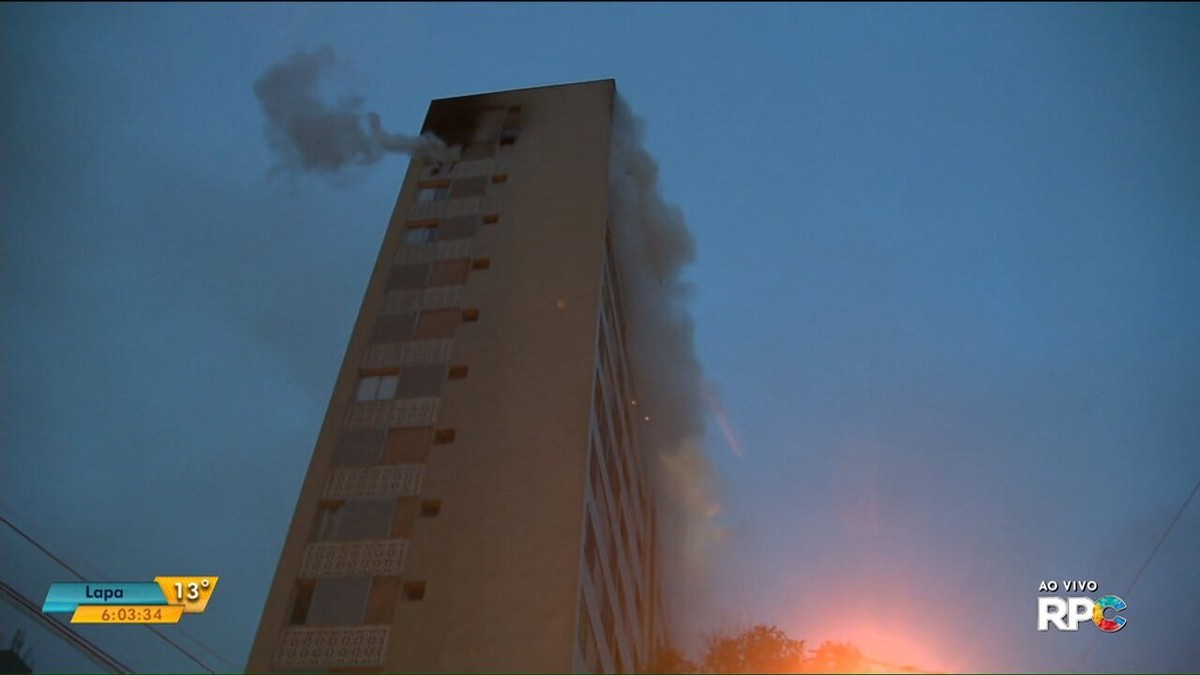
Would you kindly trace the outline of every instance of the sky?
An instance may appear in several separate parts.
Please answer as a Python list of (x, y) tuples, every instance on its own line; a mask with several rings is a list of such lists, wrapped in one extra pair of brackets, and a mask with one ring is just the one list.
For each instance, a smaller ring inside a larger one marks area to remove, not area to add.
[[(1138, 573), (1200, 477), (1200, 5), (523, 5), (360, 5), (3, 5), (0, 15), (0, 514), (93, 580), (146, 580), (163, 573), (220, 575), (208, 612), (161, 631), (218, 671), (244, 668), (292, 509), (408, 158), (396, 155), (337, 177), (276, 175), (252, 84), (275, 62), (328, 45), (340, 60), (325, 83), (330, 100), (356, 92), (393, 132), (416, 133), (432, 98), (611, 77), (642, 120), (666, 198), (681, 209), (696, 240), (697, 260), (688, 270), (697, 352), (735, 441), (712, 422), (706, 444), (722, 503), (709, 592), (695, 601), (712, 630), (769, 622), (806, 641), (848, 640), (879, 661), (931, 669), (1001, 671), (1171, 671), (1200, 669), (1200, 497), (1190, 503), (1139, 577)], [(1039, 581), (1087, 579), (1128, 601), (1121, 633), (1035, 631)], [(84, 626), (78, 631), (136, 670), (187, 671), (197, 667), (144, 628)], [(0, 578), (40, 605), (51, 582), (74, 579), (7, 528), (0, 528)], [(38, 670), (91, 670), (92, 664), (5, 604), (0, 629), (24, 628)]]

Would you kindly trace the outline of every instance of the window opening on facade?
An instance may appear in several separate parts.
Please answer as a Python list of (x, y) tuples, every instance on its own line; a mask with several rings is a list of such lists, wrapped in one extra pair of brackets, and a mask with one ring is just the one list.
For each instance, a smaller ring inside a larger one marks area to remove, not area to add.
[(399, 380), (399, 375), (384, 375), (382, 376), (364, 377), (360, 381), (356, 394), (356, 401), (382, 400), (394, 398), (396, 393)]

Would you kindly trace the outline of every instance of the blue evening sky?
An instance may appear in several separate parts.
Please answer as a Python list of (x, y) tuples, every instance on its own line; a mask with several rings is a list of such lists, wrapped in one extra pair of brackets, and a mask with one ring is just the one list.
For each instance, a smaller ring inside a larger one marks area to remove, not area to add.
[[(0, 23), (0, 513), (96, 580), (147, 580), (158, 573), (221, 575), (209, 612), (162, 630), (218, 670), (243, 668), (296, 496), (407, 160), (395, 155), (334, 183), (320, 177), (274, 180), (253, 81), (297, 50), (330, 45), (343, 62), (327, 81), (330, 98), (357, 91), (392, 131), (417, 132), (430, 98), (611, 77), (645, 123), (667, 197), (682, 209), (697, 240), (698, 259), (690, 269), (698, 351), (744, 453), (738, 458), (714, 423), (707, 444), (720, 485), (725, 541), (712, 551), (711, 593), (694, 601), (711, 629), (768, 621), (805, 640), (849, 639), (877, 660), (929, 668), (981, 670), (1200, 670), (1200, 500), (1193, 502), (1126, 599), (1129, 624), (1120, 634), (1035, 632), (1036, 587), (1042, 579), (1096, 579), (1102, 592), (1123, 593), (1200, 476), (1200, 5), (220, 5), (4, 5)], [(137, 670), (191, 670), (196, 667), (141, 627), (82, 627), (80, 632)], [(49, 583), (72, 578), (5, 528), (0, 536), (0, 577), (40, 605)], [(93, 665), (7, 606), (0, 607), (0, 628), (25, 628), (39, 670), (87, 670)]]

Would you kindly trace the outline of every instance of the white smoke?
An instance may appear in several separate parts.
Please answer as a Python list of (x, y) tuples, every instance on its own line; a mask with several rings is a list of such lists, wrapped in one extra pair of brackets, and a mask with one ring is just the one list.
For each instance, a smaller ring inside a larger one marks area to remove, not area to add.
[(298, 51), (286, 61), (272, 66), (253, 86), (267, 120), (264, 131), (267, 144), (280, 158), (275, 171), (335, 173), (350, 165), (371, 165), (390, 152), (408, 154), (440, 161), (448, 161), (457, 158), (458, 148), (450, 148), (433, 134), (411, 137), (384, 131), (377, 113), (368, 113), (368, 130), (362, 126), (361, 96), (353, 95), (336, 104), (327, 103), (320, 94), (319, 85), (323, 74), (338, 63), (331, 47), (325, 46), (311, 52)]
[(642, 145), (643, 126), (620, 96), (615, 102), (610, 177), (614, 245), (624, 283), (631, 364), (636, 380), (639, 415), (651, 418), (641, 423), (640, 435), (661, 501), (658, 514), (663, 568), (672, 572), (663, 576), (669, 623), (674, 632), (696, 633), (708, 604), (709, 573), (707, 559), (723, 533), (716, 521), (719, 509), (715, 479), (703, 445), (706, 417), (702, 370), (695, 353), (693, 323), (687, 307), (691, 286), (681, 278), (682, 269), (695, 258), (695, 244), (680, 210), (664, 201), (658, 182), (658, 166)]

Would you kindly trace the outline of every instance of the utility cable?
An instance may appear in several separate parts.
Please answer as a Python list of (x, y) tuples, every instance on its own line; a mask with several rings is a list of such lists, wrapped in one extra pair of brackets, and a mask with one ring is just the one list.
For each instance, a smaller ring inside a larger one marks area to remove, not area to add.
[[(85, 577), (64, 561), (58, 557), (2, 515), (0, 515), (0, 521), (57, 563), (81, 581), (87, 581)], [(216, 672), (183, 647), (162, 633), (153, 626), (148, 624), (141, 624), (155, 635), (209, 673)]]
[[(1154, 546), (1150, 553), (1140, 567), (1121, 597), (1130, 596), (1132, 591), (1159, 551), (1161, 547), (1178, 523), (1192, 501), (1200, 491), (1200, 481), (1197, 482), (1193, 489), (1174, 516), (1169, 524)], [(1100, 636), (1096, 634), (1080, 657), (1078, 666), (1082, 669)]]
[(79, 635), (58, 619), (42, 612), (37, 605), (5, 582), (0, 579), (0, 594), (6, 602), (25, 613), (79, 650), (85, 656), (106, 670), (117, 673), (133, 673), (134, 671), (104, 651), (93, 643)]

